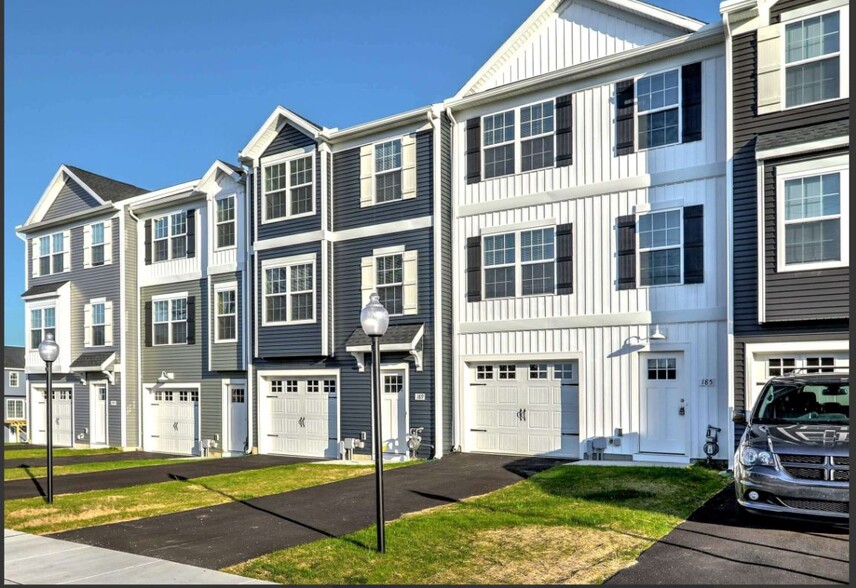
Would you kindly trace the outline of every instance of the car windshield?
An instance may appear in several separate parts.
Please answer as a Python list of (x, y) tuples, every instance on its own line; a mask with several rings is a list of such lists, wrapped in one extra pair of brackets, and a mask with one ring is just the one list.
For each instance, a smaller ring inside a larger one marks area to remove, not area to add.
[(849, 425), (849, 383), (826, 383), (822, 384), (769, 382), (764, 389), (753, 416), (753, 422), (759, 424), (783, 424), (788, 423)]

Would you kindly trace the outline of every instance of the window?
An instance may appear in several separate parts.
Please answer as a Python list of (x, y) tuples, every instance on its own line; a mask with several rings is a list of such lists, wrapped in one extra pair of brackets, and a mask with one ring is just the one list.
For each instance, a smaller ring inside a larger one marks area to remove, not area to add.
[(186, 257), (187, 253), (187, 211), (180, 211), (173, 214), (153, 219), (154, 231), (154, 256), (154, 262)]
[(640, 78), (636, 84), (636, 110), (638, 118), (638, 149), (647, 149), (676, 143), (680, 141), (679, 125), (680, 115), (679, 97), (680, 93), (679, 71), (676, 69)]
[(296, 394), (298, 391), (298, 381), (294, 380), (287, 380), (285, 384), (285, 393)]
[(768, 364), (767, 369), (768, 373), (768, 377), (782, 376), (793, 371), (796, 367), (796, 359), (792, 357), (788, 358), (772, 358), (768, 359)]
[(840, 12), (832, 12), (788, 24), (785, 28), (785, 107), (791, 107), (838, 98), (840, 94), (841, 79), (840, 34)]
[(375, 145), (375, 202), (379, 203), (402, 199), (401, 178), (402, 157), (401, 152), (401, 140), (397, 139)]
[(556, 364), (554, 367), (554, 378), (561, 380), (574, 380), (574, 364), (570, 363), (566, 363), (564, 364)]
[(553, 100), (520, 108), (521, 164), (521, 170), (525, 172), (546, 167), (554, 166), (554, 107)]
[(476, 368), (476, 380), (493, 380), (493, 365), (478, 365)]
[(92, 266), (99, 266), (104, 264), (105, 258), (104, 250), (105, 246), (105, 237), (104, 233), (105, 227), (104, 222), (92, 224), (90, 229), (91, 249), (90, 253)]
[(391, 255), (376, 257), (376, 288), (380, 301), (391, 315), (398, 315), (403, 314), (403, 283), (402, 254)]
[(295, 263), (293, 264), (265, 268), (264, 313), (264, 319), (263, 324), (283, 324), (309, 322), (314, 321), (314, 263)]
[(807, 373), (826, 373), (833, 372), (836, 364), (834, 357), (807, 357), (805, 363)]
[(154, 345), (183, 344), (187, 342), (187, 298), (176, 298), (169, 300), (153, 300), (154, 320)]
[(105, 303), (96, 303), (91, 305), (91, 338), (93, 346), (101, 346), (105, 345), (105, 326), (106, 322), (105, 315)]
[(529, 369), (529, 380), (544, 380), (548, 379), (548, 364), (530, 364)]
[(231, 403), (245, 403), (245, 390), (242, 388), (231, 388)]
[(215, 290), (216, 308), (215, 341), (221, 342), (226, 341), (237, 341), (236, 289), (232, 289)]
[(277, 394), (283, 393), (283, 380), (272, 380), (270, 384), (271, 392)]
[(512, 364), (502, 364), (498, 366), (498, 379), (503, 380), (512, 380), (516, 379), (516, 366)]
[(638, 240), (640, 279), (640, 286), (656, 286), (674, 284), (680, 284), (682, 280), (682, 220), (681, 209), (639, 215), (638, 221)]
[(784, 179), (784, 265), (788, 266), (841, 261), (842, 251), (841, 172)]
[(19, 387), (19, 379), (20, 375), (19, 372), (17, 372), (13, 371), (9, 373), (9, 386), (12, 387)]
[(336, 380), (324, 380), (324, 392), (327, 394), (336, 394)]
[(20, 420), (24, 419), (24, 399), (10, 399), (12, 398), (6, 400), (6, 420)]
[(38, 349), (39, 344), (43, 341), (48, 333), (52, 333), (56, 337), (55, 326), (56, 315), (54, 306), (49, 308), (31, 309), (30, 336), (30, 348), (34, 350)]
[(216, 245), (218, 249), (236, 246), (236, 229), (235, 200), (235, 196), (229, 196), (216, 200)]
[(273, 221), (306, 214), (311, 214), (314, 210), (313, 185), (313, 156), (309, 155), (283, 162), (264, 166), (263, 170), (264, 180), (264, 193), (263, 222)]
[(515, 132), (515, 110), (504, 112), (484, 117), (482, 122), (484, 155), (484, 175), (485, 179), (511, 174), (515, 171), (514, 166), (515, 152), (514, 148)]
[(551, 294), (555, 293), (555, 228), (524, 230), (517, 232), (483, 236), (484, 293), (486, 299), (520, 296)]
[(320, 393), (320, 380), (308, 380), (307, 383), (307, 393)]
[(398, 374), (392, 375), (384, 375), (383, 379), (384, 383), (384, 394), (399, 394), (403, 388), (403, 376)]
[(656, 358), (656, 359), (647, 359), (648, 379), (653, 380), (676, 380), (676, 358)]
[(67, 240), (63, 232), (59, 232), (51, 235), (40, 237), (38, 243), (39, 253), (38, 257), (39, 271), (38, 275), (42, 276), (60, 273), (65, 270), (65, 255), (67, 252)]

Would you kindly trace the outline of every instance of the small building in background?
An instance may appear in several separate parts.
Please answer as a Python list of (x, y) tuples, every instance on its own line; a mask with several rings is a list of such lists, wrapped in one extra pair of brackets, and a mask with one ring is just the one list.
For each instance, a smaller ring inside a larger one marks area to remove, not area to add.
[(27, 440), (27, 415), (25, 405), (25, 374), (24, 347), (4, 346), (4, 442), (22, 442)]

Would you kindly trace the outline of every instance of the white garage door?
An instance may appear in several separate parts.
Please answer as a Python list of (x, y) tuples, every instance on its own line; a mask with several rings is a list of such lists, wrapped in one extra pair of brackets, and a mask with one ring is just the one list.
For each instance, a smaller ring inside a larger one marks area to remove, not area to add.
[(157, 452), (200, 455), (199, 438), (199, 399), (197, 390), (154, 390), (149, 392), (147, 450)]
[(751, 389), (751, 395), (746, 404), (747, 408), (752, 408), (762, 388), (770, 378), (785, 375), (795, 371), (799, 373), (826, 373), (849, 368), (849, 351), (815, 351), (807, 353), (788, 351), (758, 353), (753, 355), (751, 378), (753, 382)]
[[(73, 416), (72, 393), (71, 389), (60, 389), (54, 388), (52, 392), (53, 396), (52, 414), (53, 422), (53, 446), (73, 447), (73, 433), (72, 420)], [(47, 424), (46, 415), (47, 407), (46, 402), (47, 394), (45, 389), (34, 389), (33, 396), (36, 402), (32, 415), (32, 443), (44, 446), (47, 442)]]
[(579, 453), (578, 399), (579, 395), (577, 362), (556, 364), (542, 363), (477, 364), (471, 366), (470, 404), (468, 434), (470, 450), (479, 452), (566, 457), (577, 457)]
[(265, 378), (261, 419), (261, 451), (265, 453), (326, 458), (336, 458), (338, 453), (336, 395), (336, 378), (304, 377)]

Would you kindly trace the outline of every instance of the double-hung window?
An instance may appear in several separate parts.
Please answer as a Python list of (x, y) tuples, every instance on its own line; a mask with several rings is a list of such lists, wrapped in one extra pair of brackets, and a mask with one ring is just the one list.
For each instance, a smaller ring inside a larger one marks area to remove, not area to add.
[(154, 233), (153, 246), (153, 257), (155, 262), (187, 257), (187, 211), (180, 211), (172, 214), (153, 219)]
[(481, 125), (482, 131), (483, 165), (485, 179), (551, 167), (555, 164), (555, 105), (553, 100), (541, 102), (482, 117)]
[(401, 139), (396, 139), (375, 145), (374, 159), (375, 165), (375, 202), (379, 203), (400, 200), (402, 196), (402, 166)]
[(666, 211), (643, 214), (638, 217), (638, 233), (640, 280), (640, 286), (657, 286), (673, 284), (680, 284), (682, 280), (682, 216), (680, 208)]
[(483, 139), (484, 175), (486, 179), (515, 173), (515, 110), (511, 110), (483, 117), (482, 124)]
[(554, 163), (554, 104), (552, 100), (520, 108), (521, 163), (521, 171), (525, 172), (546, 167), (552, 167)]
[(237, 290), (234, 286), (227, 289), (215, 289), (216, 318), (215, 327), (215, 342), (237, 341)]
[(638, 149), (647, 149), (676, 143), (680, 142), (680, 77), (678, 68), (670, 71), (655, 74), (638, 79), (636, 86), (637, 99), (636, 104), (636, 109), (638, 120), (638, 130), (637, 143)]
[(105, 258), (104, 250), (105, 246), (105, 226), (103, 222), (91, 224), (90, 230), (91, 248), (90, 253), (92, 266), (99, 266), (104, 264)]
[(264, 192), (263, 221), (268, 222), (313, 213), (314, 209), (313, 186), (313, 156), (309, 155), (286, 161), (263, 166), (264, 184)]
[(555, 294), (555, 228), (551, 227), (483, 236), (484, 291), (486, 299), (547, 294)]
[(236, 242), (236, 225), (235, 196), (228, 196), (226, 197), (217, 199), (215, 203), (216, 209), (216, 245), (217, 249), (229, 248), (235, 246)]
[(515, 265), (516, 253), (514, 232), (497, 235), (489, 235), (484, 237), (484, 272), (485, 298), (494, 298), (511, 297), (515, 295)]
[(31, 309), (30, 320), (30, 349), (37, 350), (39, 345), (45, 338), (48, 333), (52, 334), (56, 337), (55, 330), (56, 316), (55, 307), (46, 307), (46, 308)]
[(91, 305), (91, 340), (93, 346), (101, 346), (105, 345), (105, 328), (106, 323), (105, 312), (105, 304), (103, 303), (95, 303)]
[(154, 345), (183, 344), (187, 343), (187, 327), (188, 319), (186, 298), (183, 297), (165, 300), (153, 300), (154, 320)]
[(376, 258), (376, 288), (380, 301), (391, 315), (403, 315), (403, 256), (399, 254), (381, 256)]
[(59, 232), (51, 235), (40, 237), (38, 242), (39, 254), (38, 258), (39, 270), (39, 275), (42, 276), (64, 272), (65, 266), (65, 256), (67, 252), (67, 241), (63, 232)]
[(554, 228), (521, 232), (521, 262), (522, 284), (522, 295), (550, 294), (554, 293), (555, 249), (554, 236)]
[(9, 387), (19, 387), (19, 381), (20, 373), (12, 370), (9, 374)]
[(301, 262), (291, 263), (264, 268), (264, 298), (263, 325), (308, 323), (315, 321), (314, 308), (314, 262)]
[(24, 399), (14, 399), (10, 398), (6, 400), (6, 420), (20, 420), (24, 419)]
[(841, 65), (840, 12), (836, 11), (789, 23), (785, 27), (785, 107), (793, 107), (838, 98), (841, 92)]

